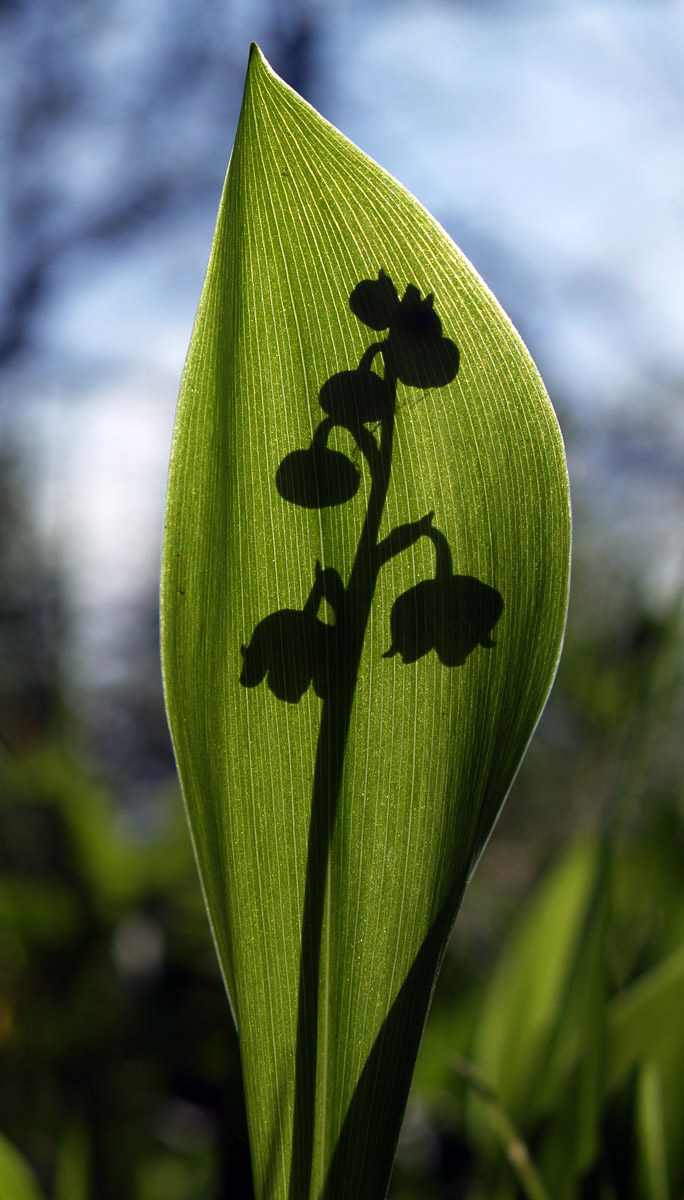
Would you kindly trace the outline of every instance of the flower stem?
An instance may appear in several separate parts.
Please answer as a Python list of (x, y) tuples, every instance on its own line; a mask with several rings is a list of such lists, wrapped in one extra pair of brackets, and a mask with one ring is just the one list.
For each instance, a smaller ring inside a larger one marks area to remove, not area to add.
[(547, 1190), (525, 1144), (508, 1115), (501, 1105), (495, 1092), (471, 1062), (460, 1058), (451, 1065), (453, 1069), (470, 1087), (487, 1108), (492, 1128), (501, 1144), (506, 1156), (527, 1200), (550, 1200)]
[[(320, 966), (329, 855), (342, 781), (345, 751), (363, 646), (379, 572), (384, 560), (377, 542), (390, 480), (397, 378), (384, 376), (392, 395), (391, 414), (381, 422), (380, 446), (371, 453), (363, 438), (358, 442), (370, 466), (372, 485), (364, 523), (347, 587), (344, 606), (339, 616), (341, 654), (334, 664), (322, 708), (314, 775), (303, 908), (296, 1039), (292, 1162), (288, 1200), (305, 1200), (310, 1195), (315, 1143), (318, 1031), (321, 994)], [(323, 1190), (323, 1179), (315, 1193)]]

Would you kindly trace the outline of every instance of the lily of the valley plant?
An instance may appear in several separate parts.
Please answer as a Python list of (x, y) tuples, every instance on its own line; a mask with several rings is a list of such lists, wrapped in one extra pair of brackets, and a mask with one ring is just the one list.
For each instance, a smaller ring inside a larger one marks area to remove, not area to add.
[(567, 477), (561, 438), (548, 396), (518, 335), (468, 261), (417, 201), (283, 83), (253, 47), (239, 126), (182, 385), (171, 460), (162, 589), (163, 666), (169, 720), (205, 901), (240, 1040), (256, 1195), (261, 1200), (375, 1200), (385, 1195), (411, 1076), (436, 976), (465, 886), (491, 830), (548, 694), (559, 655), (567, 605), (570, 525)]

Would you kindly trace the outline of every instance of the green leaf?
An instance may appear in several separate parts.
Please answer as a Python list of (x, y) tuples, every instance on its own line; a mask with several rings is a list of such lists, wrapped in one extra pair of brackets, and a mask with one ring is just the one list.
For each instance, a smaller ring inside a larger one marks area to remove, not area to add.
[(469, 1087), (477, 1103), (485, 1108), (490, 1128), (504, 1152), (509, 1164), (516, 1176), (520, 1189), (528, 1200), (550, 1200), (543, 1180), (524, 1143), (509, 1116), (500, 1104), (497, 1094), (483, 1078), (472, 1064), (463, 1059), (457, 1060), (453, 1063), (453, 1069)]
[(639, 1074), (639, 1081), (637, 1107), (637, 1116), (640, 1156), (640, 1169), (642, 1180), (643, 1194), (647, 1200), (670, 1200), (664, 1127), (663, 1096), (659, 1069), (653, 1061), (643, 1064)]
[(684, 942), (665, 958), (616, 995), (611, 1002), (609, 1009), (609, 1025), (610, 1047), (608, 1081), (613, 1086), (641, 1061), (655, 1059), (663, 1069), (668, 1067), (674, 1053), (681, 1055), (684, 1066), (684, 1026), (680, 1019), (684, 1004)]
[[(684, 1178), (684, 1150), (681, 1133), (681, 1114), (684, 1109), (684, 1025), (680, 1016), (684, 1010), (684, 943), (658, 964), (615, 996), (608, 1007), (608, 1085), (614, 1089), (633, 1070), (643, 1064), (649, 1064), (657, 1071), (658, 1091), (662, 1096), (662, 1122), (669, 1175), (675, 1184)], [(642, 1114), (643, 1118), (643, 1087), (642, 1083)]]
[(490, 832), (551, 686), (560, 650), (567, 603), (570, 525), (567, 474), (558, 425), (536, 370), (514, 329), (469, 263), (417, 201), (278, 79), (253, 47), (240, 121), (182, 386), (171, 459), (162, 583), (163, 664), (169, 721), (210, 920), (240, 1039), (256, 1191), (259, 1198), (383, 1197), (435, 974), (466, 883)]
[[(574, 1181), (592, 1162), (598, 1143), (604, 1083), (605, 937), (609, 883), (606, 842), (575, 844), (543, 882), (512, 934), (483, 1002), (472, 1051), (474, 1061), (524, 1135), (529, 1136), (547, 1118), (544, 1135), (536, 1138), (536, 1153), (541, 1170), (554, 1196), (574, 1195)], [(471, 1105), (470, 1122), (475, 1136), (491, 1154), (492, 1141), (476, 1105)]]
[(88, 1200), (89, 1188), (89, 1146), (87, 1130), (84, 1124), (78, 1121), (71, 1121), (64, 1129), (59, 1143), (56, 1164), (54, 1190), (54, 1200)]
[(39, 1189), (33, 1173), (27, 1162), (7, 1138), (0, 1134), (0, 1194), (4, 1200), (42, 1200), (42, 1194)]

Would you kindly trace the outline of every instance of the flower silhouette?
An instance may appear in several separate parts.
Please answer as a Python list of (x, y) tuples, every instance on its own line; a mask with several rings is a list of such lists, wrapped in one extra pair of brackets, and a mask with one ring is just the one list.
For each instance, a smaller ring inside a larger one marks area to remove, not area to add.
[(400, 303), (395, 317), (390, 326), (390, 330), (384, 354), (387, 368), (404, 384), (416, 387), (441, 387), (452, 381), (458, 371), (459, 361), (459, 351), (454, 342), (442, 336), (441, 322), (434, 308), (434, 296), (430, 294), (422, 300), (417, 288), (409, 284)]
[(499, 592), (471, 576), (456, 575), (446, 579), (440, 578), (422, 581), (399, 596), (392, 607), (390, 618), (392, 644), (383, 657), (400, 654), (405, 664), (410, 664), (434, 649), (441, 663), (446, 667), (462, 666), (471, 652), (479, 645), (489, 648), (495, 646), (490, 634), (503, 609), (503, 602)]
[(283, 609), (269, 615), (256, 626), (249, 647), (241, 646), (243, 661), (240, 683), (247, 688), (257, 686), (265, 678), (269, 688), (278, 699), (297, 704), (312, 682), (318, 698), (324, 699), (328, 692), (328, 668), (333, 648), (335, 630), (304, 610)]
[(430, 523), (425, 533), (435, 545), (437, 557), (435, 579), (420, 581), (397, 598), (393, 605), (390, 616), (391, 645), (384, 657), (400, 654), (404, 663), (413, 663), (434, 649), (443, 666), (451, 667), (463, 665), (471, 652), (479, 645), (490, 649), (494, 644), (490, 635), (503, 610), (503, 601), (500, 592), (472, 576), (453, 574), (451, 554), (446, 537), (432, 525), (433, 513), (426, 518)]
[(324, 440), (334, 422), (321, 423), (309, 449), (293, 451), (282, 460), (276, 474), (276, 486), (284, 499), (301, 507), (319, 509), (345, 503), (356, 494), (360, 481), (359, 471), (344, 453), (327, 448)]
[(352, 311), (364, 324), (377, 331), (387, 329), (395, 318), (399, 304), (399, 297), (394, 283), (384, 271), (380, 270), (376, 280), (363, 280), (355, 286), (350, 296), (350, 306)]
[(255, 687), (266, 678), (267, 685), (277, 698), (292, 703), (298, 703), (312, 682), (316, 695), (321, 699), (327, 699), (338, 653), (338, 628), (321, 621), (316, 614), (322, 598), (326, 598), (333, 610), (343, 602), (343, 587), (335, 569), (322, 570), (317, 562), (315, 582), (303, 609), (281, 609), (261, 620), (256, 627), (248, 647), (241, 646), (243, 664), (239, 682), (246, 687)]
[(342, 424), (353, 429), (363, 423), (380, 421), (391, 415), (394, 405), (392, 393), (386, 382), (362, 362), (356, 370), (340, 372), (332, 376), (323, 386), (319, 395), (319, 402), (323, 411), (329, 414), (336, 423)]
[[(365, 279), (355, 286), (348, 300), (353, 314), (368, 327), (387, 334), (367, 347), (357, 367), (333, 373), (322, 385), (317, 396), (324, 416), (316, 428), (309, 447), (287, 453), (276, 470), (276, 485), (281, 498), (302, 508), (320, 510), (352, 500), (359, 488), (362, 474), (348, 455), (327, 446), (331, 431), (344, 427), (366, 464), (371, 484), (366, 515), (357, 553), (346, 584), (332, 566), (323, 570), (317, 562), (314, 584), (302, 609), (284, 608), (257, 623), (248, 646), (241, 646), (242, 665), (239, 683), (252, 689), (264, 681), (277, 698), (295, 705), (312, 686), (320, 700), (346, 702), (352, 696), (378, 575), (384, 565), (426, 536), (436, 546), (436, 577), (415, 584), (395, 600), (390, 615), (391, 645), (384, 657), (399, 655), (407, 665), (434, 650), (443, 666), (461, 666), (477, 646), (493, 647), (491, 633), (504, 607), (499, 592), (469, 575), (454, 575), (447, 537), (433, 525), (434, 513), (396, 526), (378, 540), (391, 476), (393, 435), (398, 383), (417, 388), (443, 387), (454, 379), (459, 368), (459, 350), (455, 343), (444, 335), (432, 292), (423, 297), (418, 287), (409, 283), (401, 299), (393, 281), (382, 269), (375, 280)], [(322, 599), (334, 613), (334, 624), (327, 624), (317, 616)], [(366, 427), (379, 424), (380, 434)]]
[(441, 387), (452, 381), (457, 373), (459, 365), (459, 351), (455, 343), (442, 335), (441, 321), (434, 309), (434, 297), (431, 293), (421, 299), (419, 288), (409, 283), (401, 300), (391, 279), (381, 270), (376, 281), (364, 280), (355, 287), (350, 298), (350, 305), (355, 315), (368, 326), (376, 330), (389, 329), (389, 336), (381, 346), (387, 371), (405, 385), (416, 387)]

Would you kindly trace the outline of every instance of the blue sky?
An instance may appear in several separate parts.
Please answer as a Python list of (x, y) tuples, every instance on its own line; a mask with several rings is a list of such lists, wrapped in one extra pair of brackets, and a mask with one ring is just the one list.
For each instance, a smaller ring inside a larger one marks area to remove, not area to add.
[[(569, 463), (578, 501), (591, 505), (593, 486), (619, 537), (630, 537), (671, 567), (680, 561), (682, 514), (681, 456), (684, 451), (684, 4), (679, 0), (563, 0), (338, 3), (318, 0), (321, 35), (314, 97), (324, 115), (414, 192), (468, 254), (521, 330), (559, 407), (579, 435)], [(227, 5), (214, 31), (209, 7), (155, 0), (143, 7), (115, 0), (105, 21), (84, 31), (79, 51), (80, 109), (40, 166), (54, 177), (55, 219), (65, 223), (99, 194), (115, 194), (133, 160), (179, 161), (189, 183), (187, 200), (127, 243), (76, 244), (56, 261), (34, 331), (33, 355), (13, 366), (5, 385), (20, 399), (23, 434), (38, 462), (37, 521), (72, 590), (84, 638), (103, 637), (93, 613), (155, 587), (167, 461), (178, 382), (208, 253), (216, 208), (237, 118), (240, 87), (251, 37), (271, 50), (267, 2)], [(166, 108), (150, 97), (162, 37), (172, 38), (174, 21), (193, 20), (202, 12), (210, 55), (193, 91)], [(17, 55), (5, 64), (4, 90), (26, 86)], [(136, 121), (148, 131), (145, 146), (130, 135)], [(645, 436), (650, 454), (638, 451)]]

